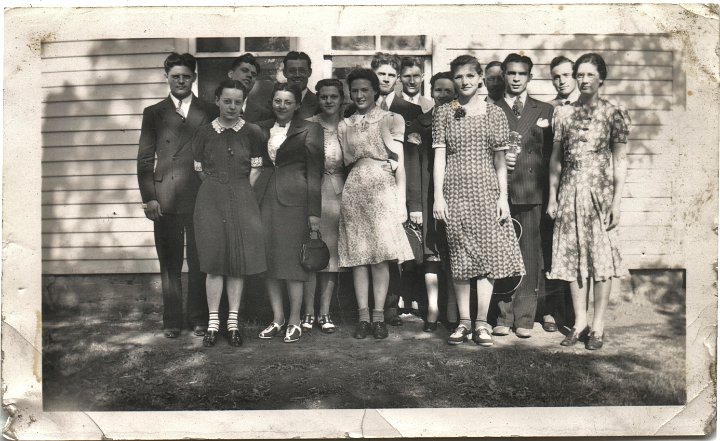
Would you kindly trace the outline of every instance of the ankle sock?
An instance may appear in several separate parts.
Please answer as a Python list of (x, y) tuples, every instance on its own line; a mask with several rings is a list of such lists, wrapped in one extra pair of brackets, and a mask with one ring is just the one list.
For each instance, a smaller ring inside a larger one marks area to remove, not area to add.
[(368, 308), (361, 308), (363, 309), (358, 309), (359, 317), (359, 321), (363, 321), (370, 322), (370, 313)]
[(382, 309), (373, 309), (372, 314), (372, 321), (375, 322), (384, 322), (384, 310)]
[(238, 330), (238, 312), (229, 312), (228, 317), (227, 323), (227, 327), (228, 331), (234, 331)]
[(210, 312), (209, 315), (208, 327), (208, 331), (215, 331), (215, 332), (219, 331), (219, 316), (218, 312)]
[(469, 319), (465, 319), (461, 318), (459, 321), (459, 325), (463, 325), (469, 330), (473, 329), (472, 328), (471, 320)]

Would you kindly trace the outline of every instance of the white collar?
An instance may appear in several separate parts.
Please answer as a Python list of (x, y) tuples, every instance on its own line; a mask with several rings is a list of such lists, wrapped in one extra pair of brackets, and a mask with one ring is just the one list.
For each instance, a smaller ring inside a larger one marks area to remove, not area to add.
[[(512, 106), (515, 101), (516, 97), (511, 95), (507, 93), (505, 93), (504, 98), (506, 102), (510, 106)], [(527, 90), (525, 90), (519, 95), (521, 103), (524, 105), (526, 104), (528, 93), (527, 95)]]
[(301, 102), (303, 101), (306, 95), (309, 90), (310, 89), (306, 88), (301, 92)]
[(571, 93), (568, 97), (564, 98), (563, 98), (558, 94), (555, 99), (557, 101), (561, 103), (565, 103), (566, 101), (570, 101), (570, 103), (577, 101), (580, 95), (580, 93), (577, 87)]
[(420, 101), (421, 94), (419, 93), (413, 96), (408, 95), (404, 92), (402, 92), (402, 98), (410, 103), (419, 104), (419, 99)]
[(182, 103), (183, 106), (190, 105), (193, 95), (191, 94), (181, 100), (174, 96), (174, 95), (170, 94), (170, 97), (173, 102), (175, 108), (179, 107)]
[(384, 99), (388, 108), (389, 109), (392, 104), (393, 101), (396, 94), (392, 91), (390, 94), (384, 96), (382, 95), (381, 94), (376, 103), (377, 106), (380, 106)]
[(244, 119), (240, 118), (238, 120), (232, 127), (226, 127), (221, 125), (218, 117), (212, 121), (212, 126), (217, 133), (221, 133), (226, 130), (231, 129), (237, 132), (242, 129), (245, 123)]

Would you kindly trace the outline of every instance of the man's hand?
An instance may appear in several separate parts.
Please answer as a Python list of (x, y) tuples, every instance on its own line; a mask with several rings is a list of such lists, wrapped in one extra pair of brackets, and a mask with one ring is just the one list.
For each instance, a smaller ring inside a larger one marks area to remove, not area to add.
[(153, 221), (159, 221), (162, 214), (161, 208), (159, 202), (156, 200), (151, 200), (146, 203), (144, 210), (145, 214), (147, 218)]

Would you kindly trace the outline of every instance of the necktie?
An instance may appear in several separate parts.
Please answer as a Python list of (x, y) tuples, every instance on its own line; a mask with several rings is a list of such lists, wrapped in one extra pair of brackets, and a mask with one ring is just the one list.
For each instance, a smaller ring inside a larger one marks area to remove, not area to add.
[(386, 98), (382, 98), (381, 103), (381, 109), (387, 111), (388, 109), (387, 103), (385, 99)]
[(519, 118), (520, 118), (523, 108), (523, 104), (519, 96), (517, 96), (513, 104), (512, 109), (513, 113)]
[(184, 120), (185, 120), (185, 115), (182, 109), (182, 101), (179, 101), (176, 109), (176, 113)]

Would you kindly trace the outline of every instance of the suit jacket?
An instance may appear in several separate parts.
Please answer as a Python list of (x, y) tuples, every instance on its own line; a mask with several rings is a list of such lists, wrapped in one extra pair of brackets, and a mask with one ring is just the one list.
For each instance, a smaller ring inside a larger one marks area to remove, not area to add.
[(302, 119), (306, 119), (318, 113), (319, 108), (319, 104), (316, 95), (309, 90), (308, 90), (305, 95), (301, 103), (301, 107), (298, 113), (297, 117)]
[[(321, 183), (324, 170), (324, 141), (322, 127), (318, 124), (296, 117), (291, 121), (286, 139), (277, 151), (274, 167), (267, 150), (267, 141), (264, 147), (264, 158), (265, 168), (255, 185), (254, 189), (259, 204), (268, 194), (268, 184), (274, 173), (276, 179), (276, 196), (278, 201), (285, 206), (308, 206), (308, 215), (320, 217), (321, 213)], [(275, 123), (275, 118), (258, 123), (268, 140), (270, 130)]]
[(540, 205), (546, 203), (549, 183), (549, 162), (553, 143), (552, 122), (553, 108), (550, 104), (538, 101), (528, 96), (520, 118), (516, 117), (511, 108), (504, 99), (499, 100), (497, 104), (507, 115), (509, 130), (517, 132), (521, 135), (521, 152), (518, 156), (515, 170), (508, 174), (509, 197), (512, 204), (529, 204)]
[(267, 98), (262, 96), (259, 94), (249, 94), (247, 100), (243, 117), (246, 121), (254, 123), (259, 123), (257, 122), (273, 118), (273, 113)]
[[(415, 104), (420, 106), (423, 113), (426, 113), (430, 111), (434, 106), (434, 101), (421, 95), (418, 98), (418, 102), (419, 103)], [(406, 101), (402, 93), (396, 93), (396, 97), (402, 98), (402, 99)]]
[(200, 184), (199, 178), (194, 170), (193, 155), (191, 144), (194, 133), (200, 126), (210, 123), (217, 115), (217, 107), (204, 102), (193, 96), (188, 114), (184, 120), (177, 113), (173, 102), (169, 96), (165, 99), (144, 109), (137, 158), (137, 170), (139, 186), (143, 202), (157, 200), (163, 213), (176, 214), (193, 213), (196, 195)]
[(404, 148), (404, 162), (406, 173), (406, 199), (408, 212), (422, 212), (422, 188), (420, 166), (420, 158), (417, 145), (407, 142), (407, 138), (410, 133), (408, 129), (412, 126), (416, 119), (423, 114), (422, 108), (415, 104), (411, 103), (396, 95), (393, 100), (391, 105), (389, 111), (399, 114), (404, 118), (406, 126)]

